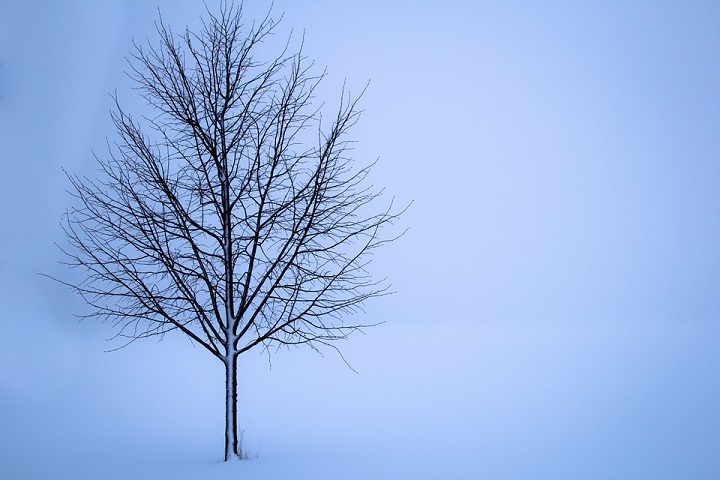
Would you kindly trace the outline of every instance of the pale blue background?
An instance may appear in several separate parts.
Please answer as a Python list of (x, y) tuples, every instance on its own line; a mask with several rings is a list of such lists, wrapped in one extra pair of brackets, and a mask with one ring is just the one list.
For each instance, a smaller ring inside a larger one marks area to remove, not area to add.
[[(321, 99), (334, 106), (344, 78), (356, 93), (371, 79), (357, 136), (356, 158), (369, 161), (381, 157), (372, 179), (402, 202), (415, 201), (404, 220), (411, 232), (376, 256), (375, 271), (390, 278), (398, 294), (369, 304), (363, 319), (388, 322), (342, 346), (357, 375), (331, 353), (322, 358), (304, 350), (278, 354), (269, 370), (266, 358), (252, 354), (241, 360), (241, 417), (249, 449), (260, 457), (240, 466), (222, 465), (222, 370), (220, 364), (180, 337), (146, 342), (109, 355), (111, 327), (76, 322), (72, 315), (83, 310), (80, 300), (36, 273), (63, 274), (53, 242), (63, 239), (57, 222), (71, 203), (62, 169), (94, 176), (92, 150), (104, 155), (106, 138), (113, 139), (109, 93), (116, 90), (129, 111), (144, 111), (123, 72), (132, 40), (153, 39), (158, 3), (166, 22), (177, 29), (196, 24), (203, 4), (189, 1), (6, 1), (0, 7), (0, 140), (2, 219), (0, 270), (0, 478), (273, 478), (720, 479), (720, 1), (548, 2), (275, 1), (275, 13), (285, 12), (278, 42), (293, 28), (297, 39), (305, 29), (305, 51), (319, 68), (329, 68)], [(270, 3), (247, 1), (247, 21), (264, 14)]]

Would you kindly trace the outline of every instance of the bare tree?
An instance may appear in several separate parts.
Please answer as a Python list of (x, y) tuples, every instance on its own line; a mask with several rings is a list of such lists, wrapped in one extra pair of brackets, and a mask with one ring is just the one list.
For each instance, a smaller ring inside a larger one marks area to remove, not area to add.
[(380, 230), (399, 216), (391, 201), (377, 210), (379, 193), (366, 184), (370, 166), (356, 167), (349, 155), (351, 143), (346, 134), (359, 118), (357, 103), (343, 88), (339, 109), (330, 121), (323, 123), (320, 110), (311, 103), (324, 74), (313, 75), (301, 48), (290, 54), (288, 46), (267, 61), (255, 57), (277, 25), (270, 17), (246, 27), (242, 22), (241, 7), (224, 4), (217, 15), (208, 14), (198, 35), (187, 31), (177, 36), (159, 21), (160, 47), (137, 46), (130, 60), (132, 78), (156, 115), (134, 119), (118, 105), (112, 117), (120, 137), (105, 159), (97, 158), (102, 172), (98, 179), (70, 176), (78, 207), (70, 210), (63, 225), (69, 240), (67, 264), (86, 270), (83, 282), (67, 282), (92, 308), (87, 316), (110, 320), (128, 342), (179, 330), (223, 362), (226, 374), (226, 404), (225, 459), (243, 455), (238, 443), (237, 356), (256, 347), (267, 349), (302, 344), (318, 349), (369, 325), (344, 321), (345, 315), (358, 311), (365, 300), (388, 292), (385, 280), (375, 281), (366, 270), (373, 250), (391, 240), (380, 236)]

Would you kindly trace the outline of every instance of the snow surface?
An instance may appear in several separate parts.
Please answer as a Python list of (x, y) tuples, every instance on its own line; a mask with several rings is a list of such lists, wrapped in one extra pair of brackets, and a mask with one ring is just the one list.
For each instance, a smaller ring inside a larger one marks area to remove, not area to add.
[[(0, 477), (10, 479), (199, 479), (203, 478), (310, 479), (484, 478), (503, 479), (711, 478), (720, 468), (715, 449), (720, 441), (720, 366), (719, 329), (716, 325), (689, 326), (678, 322), (659, 325), (611, 324), (579, 327), (565, 324), (450, 324), (409, 328), (405, 325), (383, 325), (347, 343), (345, 351), (357, 375), (332, 354), (323, 358), (304, 350), (279, 352), (270, 368), (262, 356), (240, 358), (240, 416), (250, 461), (222, 463), (223, 391), (222, 364), (183, 339), (138, 343), (116, 353), (101, 352), (103, 329), (82, 323), (69, 328), (54, 323), (42, 308), (27, 308), (23, 325), (3, 337), (0, 455)], [(20, 355), (18, 343), (39, 348), (33, 355)]]

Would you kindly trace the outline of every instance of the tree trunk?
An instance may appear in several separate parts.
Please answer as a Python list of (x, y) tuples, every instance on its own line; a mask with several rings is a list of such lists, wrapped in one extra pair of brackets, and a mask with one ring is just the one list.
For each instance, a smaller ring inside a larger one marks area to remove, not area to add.
[(225, 462), (234, 457), (241, 458), (238, 446), (237, 409), (237, 355), (231, 354), (227, 356), (225, 363), (226, 371), (226, 417), (225, 440)]

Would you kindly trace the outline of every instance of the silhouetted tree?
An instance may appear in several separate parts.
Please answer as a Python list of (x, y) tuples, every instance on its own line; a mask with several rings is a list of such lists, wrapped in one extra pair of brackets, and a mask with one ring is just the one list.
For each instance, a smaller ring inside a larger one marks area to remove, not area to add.
[(278, 25), (270, 17), (244, 28), (240, 7), (224, 4), (217, 15), (208, 14), (198, 35), (188, 31), (177, 36), (159, 20), (159, 47), (135, 45), (129, 73), (156, 114), (135, 119), (118, 106), (112, 116), (120, 138), (105, 159), (97, 158), (102, 172), (97, 180), (70, 176), (78, 207), (70, 210), (63, 225), (69, 239), (67, 264), (87, 271), (82, 282), (66, 282), (92, 307), (88, 316), (112, 321), (127, 342), (179, 330), (223, 362), (226, 375), (225, 459), (243, 455), (238, 443), (237, 356), (256, 347), (267, 348), (304, 344), (314, 348), (325, 345), (370, 325), (344, 322), (345, 315), (357, 311), (365, 300), (387, 293), (386, 282), (373, 280), (366, 269), (374, 249), (391, 240), (380, 237), (380, 230), (399, 216), (390, 202), (380, 209), (375, 208), (380, 192), (365, 184), (370, 165), (356, 167), (349, 155), (348, 131), (360, 117), (356, 102), (343, 88), (338, 111), (329, 122), (323, 123), (319, 108), (312, 105), (313, 96), (325, 73), (313, 75), (301, 48), (290, 54), (287, 46), (269, 60), (257, 58), (258, 49)]

